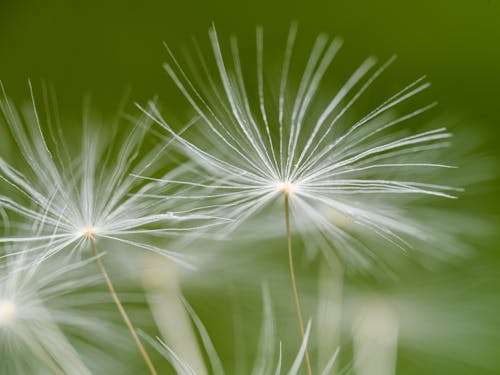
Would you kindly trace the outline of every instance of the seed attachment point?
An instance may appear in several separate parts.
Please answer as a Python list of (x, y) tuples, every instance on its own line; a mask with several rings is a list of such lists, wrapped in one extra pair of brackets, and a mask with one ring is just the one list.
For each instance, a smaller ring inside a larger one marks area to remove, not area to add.
[(277, 190), (281, 192), (288, 196), (295, 192), (297, 188), (295, 184), (288, 182), (281, 182), (277, 184)]
[(90, 240), (95, 240), (97, 233), (97, 232), (96, 228), (95, 228), (91, 227), (93, 228), (88, 228), (84, 230), (83, 229), (82, 235), (85, 239)]

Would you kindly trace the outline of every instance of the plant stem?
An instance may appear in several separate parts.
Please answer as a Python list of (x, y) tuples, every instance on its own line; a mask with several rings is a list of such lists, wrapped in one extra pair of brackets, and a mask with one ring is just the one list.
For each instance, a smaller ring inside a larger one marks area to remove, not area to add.
[(126, 312), (115, 290), (110, 278), (99, 255), (97, 249), (94, 239), (90, 239), (92, 250), (95, 257), (101, 273), (106, 283), (112, 297), (126, 325), (132, 336), (135, 343), (149, 370), (152, 375), (157, 375), (157, 371), (153, 365), (151, 360), (141, 342)]
[[(304, 342), (305, 336), (305, 332), (301, 310), (299, 298), (297, 290), (293, 261), (292, 242), (290, 225), (289, 202), (289, 197), (287, 193), (285, 193), (285, 219), (287, 236), (288, 246), (288, 253), (289, 267), (292, 287), (298, 319), (302, 340)], [(307, 343), (304, 343), (305, 346), (305, 356), (308, 374), (308, 375), (312, 375), (312, 371), (309, 354), (308, 352)]]

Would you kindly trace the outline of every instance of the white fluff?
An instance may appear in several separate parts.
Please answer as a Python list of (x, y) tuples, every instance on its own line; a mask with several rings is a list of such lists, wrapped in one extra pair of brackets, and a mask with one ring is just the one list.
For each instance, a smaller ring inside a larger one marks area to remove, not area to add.
[[(197, 115), (188, 129), (176, 133), (153, 102), (142, 110), (177, 140), (180, 150), (197, 164), (193, 180), (172, 180), (166, 177), (162, 181), (200, 189), (192, 195), (192, 199), (208, 200), (217, 214), (233, 219), (228, 232), (262, 210), (279, 197), (288, 196), (296, 230), (307, 237), (307, 241), (324, 250), (326, 255), (334, 248), (343, 260), (362, 268), (369, 268), (378, 256), (370, 248), (370, 238), (375, 236), (384, 240), (387, 245), (405, 250), (411, 247), (410, 240), (427, 241), (433, 228), (431, 223), (423, 223), (412, 217), (407, 210), (412, 201), (419, 197), (454, 198), (458, 189), (436, 182), (444, 170), (454, 167), (438, 162), (439, 150), (447, 147), (452, 135), (444, 127), (416, 132), (403, 126), (435, 106), (435, 102), (396, 115), (400, 106), (430, 86), (423, 77), (412, 82), (361, 117), (354, 110), (357, 103), (392, 62), (393, 57), (377, 68), (375, 58), (368, 58), (360, 65), (337, 91), (323, 89), (333, 62), (341, 48), (341, 40), (319, 35), (300, 76), (292, 76), (298, 69), (293, 53), (298, 30), (292, 25), (281, 66), (272, 65), (268, 73), (265, 69), (263, 30), (259, 28), (257, 34), (256, 83), (241, 57), (236, 38), (231, 38), (228, 50), (223, 50), (214, 26), (209, 32), (213, 56), (207, 58), (197, 51), (184, 67), (169, 50), (171, 61), (164, 67)], [(333, 216), (346, 218), (349, 228), (338, 225)], [(418, 207), (425, 207), (429, 202), (421, 199)], [(352, 229), (362, 234), (353, 236)]]

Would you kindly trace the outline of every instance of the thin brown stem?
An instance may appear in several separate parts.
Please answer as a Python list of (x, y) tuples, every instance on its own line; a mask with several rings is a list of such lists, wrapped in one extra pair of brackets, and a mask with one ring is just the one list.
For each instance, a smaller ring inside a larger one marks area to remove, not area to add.
[(287, 193), (285, 193), (285, 219), (287, 236), (288, 246), (288, 251), (289, 267), (292, 287), (296, 310), (302, 339), (304, 343), (305, 347), (305, 356), (308, 375), (312, 375), (312, 370), (307, 344), (305, 341), (305, 332), (302, 315), (298, 293), (296, 283), (293, 260), (292, 243), (290, 224), (289, 203), (289, 197)]
[(118, 296), (116, 292), (109, 276), (104, 266), (104, 264), (97, 250), (96, 244), (94, 239), (90, 239), (91, 247), (100, 271), (106, 283), (112, 297), (126, 325), (132, 336), (135, 343), (149, 370), (152, 375), (157, 375), (157, 371), (153, 365), (151, 360), (141, 342), (134, 327), (133, 326)]

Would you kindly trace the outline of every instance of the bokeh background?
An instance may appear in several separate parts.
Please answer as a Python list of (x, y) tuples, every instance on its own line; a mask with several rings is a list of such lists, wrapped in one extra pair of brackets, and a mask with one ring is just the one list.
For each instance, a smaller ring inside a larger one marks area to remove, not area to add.
[[(344, 0), (340, 1), (242, 1), (224, 0), (208, 1), (130, 0), (84, 1), (50, 0), (40, 1), (0, 0), (0, 78), (11, 97), (20, 102), (28, 98), (27, 80), (31, 79), (37, 86), (42, 80), (53, 85), (59, 98), (59, 107), (63, 120), (80, 118), (84, 94), (92, 97), (93, 106), (105, 115), (112, 115), (127, 90), (131, 99), (142, 103), (157, 95), (170, 112), (183, 111), (187, 108), (161, 67), (167, 56), (163, 42), (178, 50), (193, 37), (206, 42), (207, 29), (214, 21), (221, 35), (237, 34), (240, 40), (254, 41), (255, 25), (263, 25), (267, 43), (280, 47), (292, 21), (298, 21), (300, 36), (311, 39), (320, 32), (343, 37), (346, 56), (357, 63), (364, 57), (372, 54), (384, 58), (396, 53), (400, 59), (391, 69), (391, 82), (407, 82), (407, 78), (426, 74), (432, 83), (432, 97), (439, 99), (441, 113), (454, 116), (459, 124), (458, 130), (473, 135), (470, 141), (477, 142), (476, 153), (483, 156), (474, 168), (489, 175), (480, 185), (471, 187), (471, 195), (464, 198), (463, 215), (479, 218), (492, 228), (489, 235), (473, 240), (477, 254), (462, 262), (428, 273), (418, 268), (412, 276), (405, 275), (397, 286), (390, 287), (410, 312), (414, 310), (410, 302), (420, 301), (423, 313), (414, 318), (410, 314), (405, 324), (429, 335), (409, 333), (409, 344), (401, 343), (397, 374), (500, 374), (500, 328), (500, 263), (499, 198), (500, 184), (495, 172), (500, 156), (500, 0), (455, 1)], [(201, 277), (186, 286), (186, 294), (205, 322), (223, 359), (232, 367), (236, 365), (231, 326), (227, 324), (228, 309), (237, 294), (245, 326), (242, 334), (258, 330), (260, 316), (260, 281), (247, 282), (244, 288), (224, 288), (224, 281), (212, 282), (218, 288), (208, 288)], [(346, 281), (346, 290), (357, 291), (376, 281), (353, 277)], [(303, 268), (303, 288), (314, 289), (314, 266)], [(273, 275), (273, 267), (282, 267), (279, 256), (268, 261), (266, 272)], [(340, 367), (350, 368), (348, 339)], [(419, 330), (423, 321), (429, 323), (427, 330)], [(286, 268), (283, 266), (283, 285), (287, 282)], [(229, 273), (238, 279), (237, 269)]]

